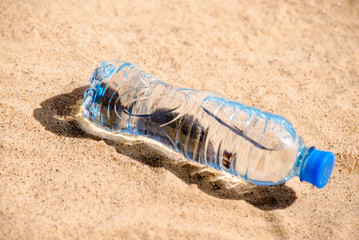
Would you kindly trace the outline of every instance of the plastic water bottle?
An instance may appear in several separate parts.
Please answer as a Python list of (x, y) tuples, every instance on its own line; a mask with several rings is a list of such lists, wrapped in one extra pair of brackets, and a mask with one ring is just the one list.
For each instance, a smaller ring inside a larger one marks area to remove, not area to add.
[(100, 128), (116, 134), (128, 134), (145, 136), (160, 142), (169, 148), (180, 153), (187, 159), (218, 169), (223, 170), (233, 175), (238, 176), (258, 185), (274, 185), (282, 183), (298, 175), (301, 181), (306, 181), (321, 189), (326, 185), (331, 175), (335, 160), (333, 153), (306, 147), (302, 139), (295, 131), (292, 125), (284, 118), (231, 100), (214, 93), (171, 86), (130, 63), (121, 61), (104, 61), (94, 72), (89, 81), (90, 87), (85, 91), (83, 103), (84, 115), (93, 124)]

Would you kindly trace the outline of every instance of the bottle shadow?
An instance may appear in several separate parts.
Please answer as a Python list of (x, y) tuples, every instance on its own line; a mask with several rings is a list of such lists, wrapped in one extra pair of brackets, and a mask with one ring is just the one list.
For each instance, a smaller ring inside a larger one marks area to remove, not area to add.
[[(84, 86), (75, 89), (70, 93), (61, 94), (48, 99), (41, 103), (41, 108), (34, 109), (33, 115), (46, 129), (60, 136), (75, 138), (88, 138), (98, 141), (103, 140), (109, 145), (114, 147), (118, 153), (122, 154), (152, 167), (161, 167), (171, 172), (187, 184), (196, 184), (200, 190), (207, 194), (218, 198), (236, 200), (243, 200), (260, 209), (267, 210), (283, 209), (293, 204), (297, 197), (295, 191), (291, 188), (283, 184), (269, 187), (258, 186), (234, 177), (230, 177), (222, 172), (216, 171), (202, 165), (176, 157), (172, 154), (168, 154), (168, 150), (162, 152), (156, 144), (149, 144), (143, 141), (129, 142), (124, 139), (104, 139), (97, 135), (84, 130), (83, 124), (80, 123), (78, 117), (84, 91), (89, 87)], [(129, 147), (132, 149), (130, 152)]]

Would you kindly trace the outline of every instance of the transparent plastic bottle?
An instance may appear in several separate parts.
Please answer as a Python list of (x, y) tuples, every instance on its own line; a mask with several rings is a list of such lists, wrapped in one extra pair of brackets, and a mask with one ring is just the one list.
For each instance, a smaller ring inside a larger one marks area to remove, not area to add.
[(146, 136), (160, 142), (169, 148), (181, 154), (188, 159), (229, 173), (243, 178), (258, 185), (274, 185), (282, 183), (298, 175), (301, 181), (307, 181), (320, 188), (324, 187), (329, 180), (335, 161), (333, 153), (305, 147), (303, 140), (295, 131), (292, 125), (285, 118), (222, 97), (215, 93), (175, 87), (161, 81), (132, 64), (121, 61), (104, 61), (94, 72), (89, 81), (90, 87), (86, 90), (83, 101), (84, 115), (90, 122), (100, 128), (114, 133)]

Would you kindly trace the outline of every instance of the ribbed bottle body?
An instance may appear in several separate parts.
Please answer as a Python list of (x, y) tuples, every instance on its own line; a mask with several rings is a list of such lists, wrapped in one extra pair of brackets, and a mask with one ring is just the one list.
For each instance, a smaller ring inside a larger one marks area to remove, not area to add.
[(143, 71), (136, 66), (125, 62), (115, 61), (102, 63), (100, 67), (95, 70), (90, 80), (90, 87), (85, 93), (83, 105), (86, 118), (92, 123), (101, 128), (115, 133), (145, 136), (151, 138), (180, 153), (189, 160), (195, 161), (208, 166), (225, 171), (260, 185), (271, 185), (281, 183), (299, 174), (301, 157), (306, 150), (302, 140), (296, 133), (291, 124), (282, 117), (256, 109), (220, 96), (215, 93), (175, 87), (168, 84)]

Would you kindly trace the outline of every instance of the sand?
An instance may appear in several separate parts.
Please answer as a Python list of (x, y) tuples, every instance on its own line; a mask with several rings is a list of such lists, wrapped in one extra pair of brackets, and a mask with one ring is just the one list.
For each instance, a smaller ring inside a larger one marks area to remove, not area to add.
[[(1, 0), (0, 5), (0, 239), (343, 239), (359, 239), (359, 1), (354, 1), (196, 1), (59, 1), (19, 1)], [(337, 160), (331, 180), (325, 188), (318, 189), (295, 178), (283, 185), (272, 187), (259, 187), (234, 179), (184, 160), (172, 153), (157, 153), (147, 143), (113, 139), (105, 140), (97, 134), (84, 131), (77, 114), (91, 72), (102, 61), (108, 59), (120, 59), (132, 62), (166, 82), (190, 88), (213, 91), (241, 102), (284, 116), (292, 123), (308, 145), (334, 152)]]

